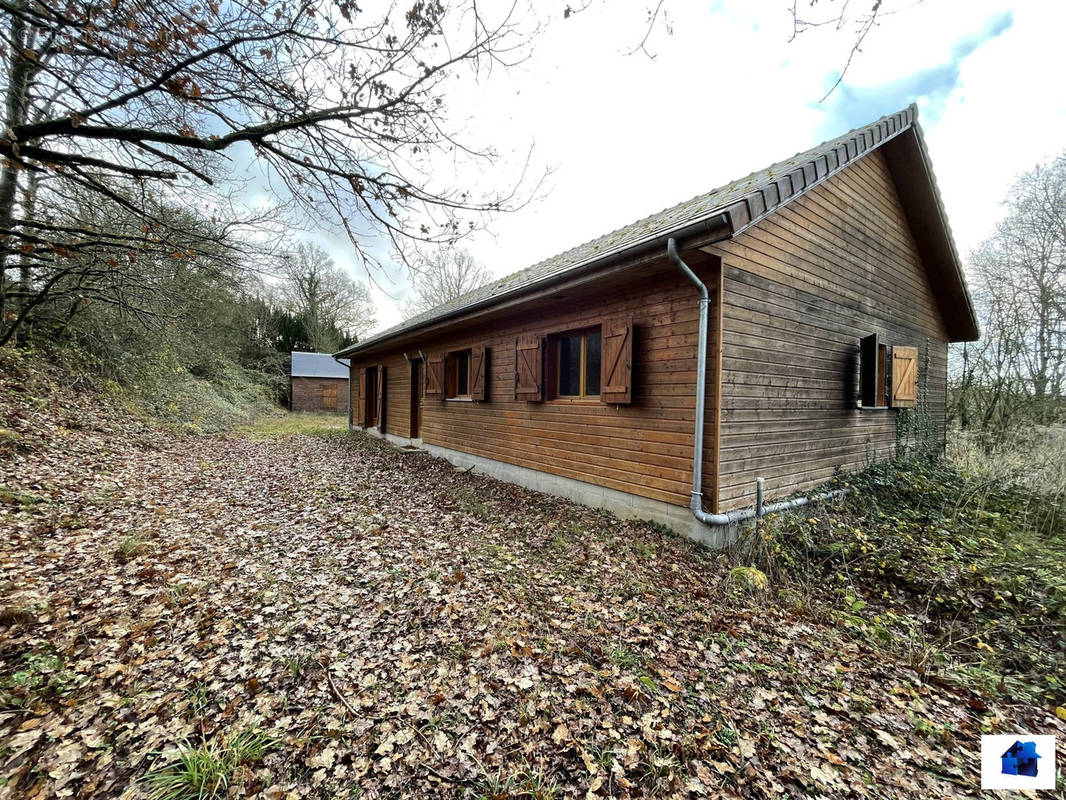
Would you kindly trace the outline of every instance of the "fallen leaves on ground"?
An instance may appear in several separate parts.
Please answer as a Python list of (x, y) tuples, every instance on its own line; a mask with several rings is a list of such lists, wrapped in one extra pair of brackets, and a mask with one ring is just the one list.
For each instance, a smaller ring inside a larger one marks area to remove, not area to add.
[(1066, 730), (1061, 720), (1037, 706), (999, 705), (956, 686), (929, 682), (844, 631), (760, 594), (735, 592), (728, 559), (656, 529), (465, 472), (423, 454), (402, 453), (359, 435), (176, 437), (75, 393), (6, 383), (3, 396), (4, 534), (0, 565), (0, 797), (146, 797), (153, 791), (145, 776), (166, 769), (183, 746), (223, 749), (254, 730), (264, 752), (232, 762), (230, 793), (268, 797), (826, 797), (973, 796), (979, 792), (979, 733)]

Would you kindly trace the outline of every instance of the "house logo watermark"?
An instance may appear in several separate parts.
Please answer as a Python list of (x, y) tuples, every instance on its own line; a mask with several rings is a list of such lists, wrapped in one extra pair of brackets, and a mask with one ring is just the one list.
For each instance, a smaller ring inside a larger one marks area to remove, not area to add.
[(981, 786), (983, 790), (1053, 790), (1055, 786), (1056, 769), (1055, 764), (1055, 737), (1050, 735), (1018, 734), (981, 736)]

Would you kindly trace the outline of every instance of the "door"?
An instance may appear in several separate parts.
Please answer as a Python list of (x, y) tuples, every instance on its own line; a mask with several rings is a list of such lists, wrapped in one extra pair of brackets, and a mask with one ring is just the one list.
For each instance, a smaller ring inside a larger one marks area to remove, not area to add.
[(378, 396), (377, 371), (376, 367), (368, 367), (366, 370), (366, 394), (363, 400), (365, 404), (365, 427), (369, 428), (378, 425), (378, 417), (377, 400)]
[(323, 384), (321, 388), (321, 401), (323, 410), (333, 412), (337, 412), (338, 396), (337, 387), (335, 383)]
[(425, 388), (423, 359), (411, 359), (411, 389), (410, 394), (411, 402), (410, 421), (410, 438), (420, 438), (422, 434), (422, 404)]

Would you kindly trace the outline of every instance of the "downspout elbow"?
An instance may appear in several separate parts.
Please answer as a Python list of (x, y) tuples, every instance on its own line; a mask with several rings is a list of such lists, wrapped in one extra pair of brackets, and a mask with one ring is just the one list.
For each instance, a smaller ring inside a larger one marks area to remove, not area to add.
[(690, 501), (690, 510), (694, 517), (701, 523), (712, 526), (722, 526), (732, 524), (754, 516), (754, 512), (750, 509), (719, 514), (705, 511), (702, 506), (702, 494), (693, 492)]
[(678, 252), (676, 241), (673, 237), (667, 240), (667, 254), (672, 263), (679, 268), (696, 287), (700, 294), (700, 303), (703, 304), (709, 303), (709, 291), (707, 287), (681, 258)]

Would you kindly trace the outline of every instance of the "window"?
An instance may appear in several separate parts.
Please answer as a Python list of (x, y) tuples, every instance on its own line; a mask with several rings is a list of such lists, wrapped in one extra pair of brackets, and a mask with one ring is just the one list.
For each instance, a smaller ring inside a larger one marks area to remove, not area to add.
[(445, 353), (430, 353), (427, 357), (425, 397), (439, 400), (452, 399), (475, 401), (485, 401), (488, 397), (489, 371), (489, 348), (482, 345), (476, 345), (466, 349)]
[(917, 406), (918, 348), (899, 345), (891, 346), (881, 343), (877, 335), (873, 334), (862, 339), (860, 343), (860, 407), (877, 409)]
[(599, 329), (576, 333), (566, 334), (555, 337), (553, 341), (555, 353), (557, 377), (556, 396), (562, 398), (598, 398), (600, 394), (601, 366), (601, 335)]
[[(613, 319), (594, 327), (544, 336), (538, 333), (523, 334), (515, 339), (514, 399), (529, 402), (557, 399), (598, 401), (605, 404), (628, 404), (633, 402), (633, 340), (634, 328), (632, 319)], [(477, 354), (475, 349), (473, 375), (484, 374), (477, 366)], [(475, 377), (472, 387), (476, 398), (479, 382)]]
[(471, 384), (471, 350), (466, 350), (448, 354), (447, 359), (447, 378), (446, 385), (448, 398), (469, 399), (471, 394), (470, 388)]
[(882, 344), (875, 333), (862, 339), (860, 345), (860, 405), (864, 408), (886, 408), (888, 404), (886, 371), (887, 365), (887, 346)]

